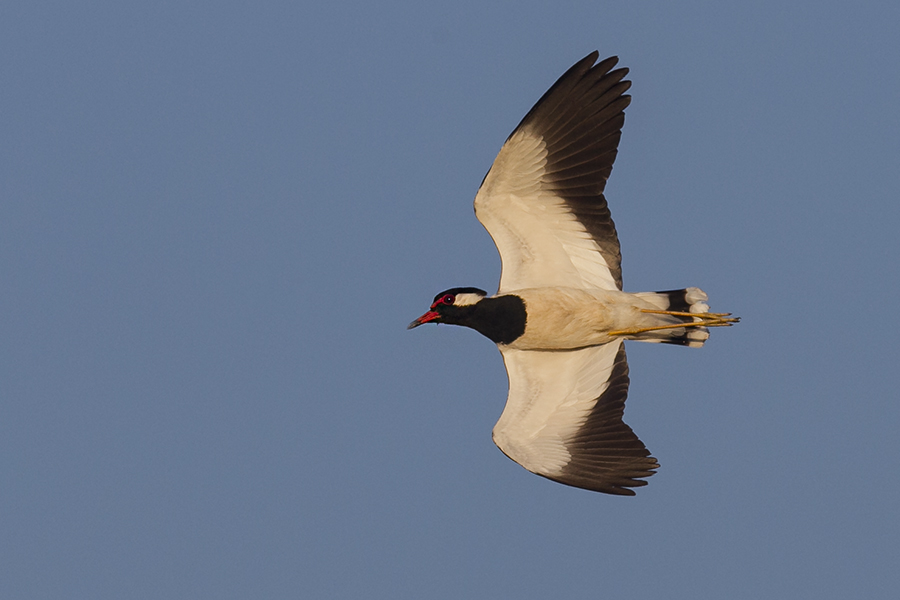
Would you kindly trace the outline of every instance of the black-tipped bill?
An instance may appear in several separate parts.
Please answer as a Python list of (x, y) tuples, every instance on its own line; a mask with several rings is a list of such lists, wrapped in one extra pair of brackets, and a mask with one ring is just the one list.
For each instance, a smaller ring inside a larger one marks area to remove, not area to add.
[(413, 321), (408, 325), (407, 330), (412, 329), (426, 323), (432, 322), (440, 318), (440, 314), (435, 311), (431, 310), (424, 314), (420, 317)]

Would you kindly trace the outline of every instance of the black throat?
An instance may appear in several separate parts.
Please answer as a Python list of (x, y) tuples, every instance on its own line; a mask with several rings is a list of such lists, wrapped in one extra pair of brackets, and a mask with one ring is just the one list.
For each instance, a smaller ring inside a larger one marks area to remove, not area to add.
[(485, 298), (474, 304), (466, 306), (442, 306), (438, 308), (444, 323), (462, 325), (476, 330), (497, 344), (510, 344), (524, 333), (527, 318), (525, 304), (522, 298), (513, 294), (491, 298)]

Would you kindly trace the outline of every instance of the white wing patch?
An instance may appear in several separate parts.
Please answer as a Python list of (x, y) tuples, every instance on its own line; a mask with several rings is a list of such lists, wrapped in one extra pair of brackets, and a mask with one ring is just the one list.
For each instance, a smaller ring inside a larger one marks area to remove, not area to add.
[(503, 293), (519, 289), (548, 286), (573, 287), (583, 289), (619, 289), (596, 243), (567, 207), (562, 198), (542, 188), (547, 152), (544, 142), (526, 129), (518, 129), (504, 145), (475, 198), (476, 215), (493, 239), (501, 255), (502, 269), (499, 292)]
[(571, 458), (566, 444), (584, 424), (599, 398), (607, 389), (621, 341), (616, 341), (608, 344), (572, 351), (522, 351), (500, 346), (509, 379), (509, 396), (504, 410), (493, 431), (494, 441), (505, 454), (530, 471), (549, 476), (560, 475)]

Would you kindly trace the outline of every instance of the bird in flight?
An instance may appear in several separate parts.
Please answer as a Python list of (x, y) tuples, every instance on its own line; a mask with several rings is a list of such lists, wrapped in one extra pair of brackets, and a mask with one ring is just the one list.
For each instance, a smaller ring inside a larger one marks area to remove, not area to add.
[(626, 68), (615, 69), (617, 56), (599, 62), (596, 50), (570, 68), (543, 96), (509, 136), (484, 179), (474, 201), (476, 216), (491, 236), (501, 256), (502, 269), (498, 292), (491, 296), (476, 287), (451, 288), (436, 295), (429, 310), (409, 325), (410, 329), (426, 323), (445, 323), (471, 327), (497, 344), (507, 371), (510, 389), (505, 407), (493, 430), (493, 441), (507, 456), (531, 472), (567, 485), (610, 494), (635, 495), (633, 488), (645, 485), (659, 464), (622, 418), (629, 382), (624, 340), (633, 340), (701, 347), (709, 336), (708, 327), (729, 326), (739, 320), (728, 313), (711, 313), (705, 292), (695, 287), (661, 292), (623, 293), (620, 244), (603, 192), (614, 163), (629, 98)]

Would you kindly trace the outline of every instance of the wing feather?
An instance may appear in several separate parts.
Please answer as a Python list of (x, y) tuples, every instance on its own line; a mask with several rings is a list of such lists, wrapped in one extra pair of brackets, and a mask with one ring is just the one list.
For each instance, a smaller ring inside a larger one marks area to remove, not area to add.
[[(618, 60), (613, 56), (594, 65), (598, 57), (596, 51), (568, 70), (534, 106), (506, 141), (485, 178), (475, 200), (476, 214), (497, 245), (503, 264), (499, 292), (532, 287), (554, 285), (579, 288), (622, 289), (621, 258), (618, 237), (603, 192), (612, 169), (630, 96), (624, 95), (631, 83), (624, 79), (628, 69), (612, 70)], [(571, 253), (572, 247), (588, 251), (589, 259), (584, 252)]]
[(659, 465), (628, 425), (622, 420), (629, 382), (627, 361), (623, 341), (572, 351), (526, 351), (500, 347), (508, 373), (510, 388), (506, 406), (494, 429), (494, 441), (505, 454), (530, 471), (561, 483), (610, 494), (633, 495), (631, 488), (646, 485), (643, 479), (652, 475)]

